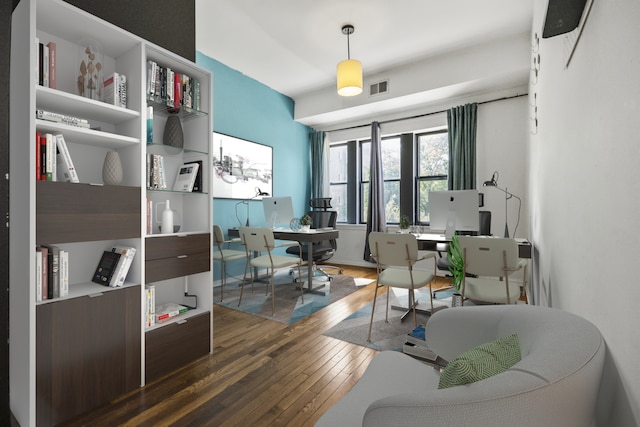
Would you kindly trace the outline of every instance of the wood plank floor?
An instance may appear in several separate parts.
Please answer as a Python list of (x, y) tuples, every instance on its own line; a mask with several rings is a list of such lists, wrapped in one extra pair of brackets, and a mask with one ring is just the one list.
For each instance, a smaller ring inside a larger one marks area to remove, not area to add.
[[(321, 335), (327, 330), (371, 301), (375, 284), (371, 284), (292, 325), (285, 325), (219, 306), (214, 308), (214, 349), (211, 355), (204, 357), (177, 371), (67, 424), (71, 426), (83, 425), (100, 426), (162, 426), (169, 425), (192, 426), (312, 426), (323, 413), (348, 392), (358, 380), (377, 351)], [(375, 279), (375, 269), (343, 266), (345, 275)], [(438, 286), (447, 285), (447, 279), (438, 278)]]

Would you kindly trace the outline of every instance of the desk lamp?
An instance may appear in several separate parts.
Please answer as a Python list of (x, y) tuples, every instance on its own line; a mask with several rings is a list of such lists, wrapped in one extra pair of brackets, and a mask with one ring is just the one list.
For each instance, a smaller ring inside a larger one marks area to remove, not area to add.
[(250, 226), (249, 215), (249, 202), (257, 197), (266, 196), (267, 196), (271, 195), (267, 192), (265, 192), (261, 191), (259, 187), (255, 187), (255, 195), (249, 198), (245, 199), (240, 202), (236, 203), (236, 219), (237, 217), (239, 223), (241, 224), (241, 222), (238, 217), (237, 210), (237, 206), (241, 204), (246, 204), (247, 208), (246, 219), (246, 226)]
[(518, 215), (518, 220), (516, 226), (514, 230), (514, 237), (518, 226), (520, 217), (521, 199), (508, 191), (506, 187), (503, 189), (498, 186), (498, 181), (499, 173), (495, 170), (490, 180), (484, 182), (482, 186), (488, 186), (493, 187), (505, 193), (505, 226), (504, 237), (509, 237), (508, 224), (508, 200), (513, 197), (519, 200)]

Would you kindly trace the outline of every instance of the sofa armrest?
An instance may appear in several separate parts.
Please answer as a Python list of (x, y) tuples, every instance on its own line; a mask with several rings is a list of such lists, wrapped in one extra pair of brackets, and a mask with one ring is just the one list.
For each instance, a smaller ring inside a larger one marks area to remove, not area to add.
[(428, 347), (447, 361), (451, 360), (460, 354), (476, 346), (493, 340), (497, 338), (496, 333), (499, 329), (497, 326), (505, 314), (504, 306), (474, 306), (449, 308), (439, 311), (430, 318), (426, 326), (426, 342)]

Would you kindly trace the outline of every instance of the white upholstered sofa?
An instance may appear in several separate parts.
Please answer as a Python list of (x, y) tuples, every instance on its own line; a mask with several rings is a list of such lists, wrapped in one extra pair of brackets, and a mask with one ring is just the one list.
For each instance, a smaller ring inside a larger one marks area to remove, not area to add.
[(475, 383), (438, 390), (439, 371), (399, 352), (384, 351), (376, 355), (360, 380), (349, 393), (321, 417), (316, 426), (456, 426), (583, 427), (591, 425), (605, 354), (605, 345), (601, 335), (595, 326), (581, 317), (555, 309), (524, 305), (504, 305), (500, 306), (471, 306), (446, 309), (436, 313), (426, 324), (427, 345), (446, 360), (451, 360), (461, 353), (476, 346), (513, 333), (518, 334), (522, 359), (506, 371)]

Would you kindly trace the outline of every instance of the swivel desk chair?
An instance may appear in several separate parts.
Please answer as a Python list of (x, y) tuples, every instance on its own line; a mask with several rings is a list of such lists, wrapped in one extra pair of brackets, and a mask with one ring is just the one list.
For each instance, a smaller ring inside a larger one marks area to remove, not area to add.
[[(310, 200), (309, 205), (313, 209), (307, 213), (312, 219), (311, 228), (316, 229), (329, 228), (336, 229), (337, 219), (337, 212), (329, 209), (332, 207), (330, 203), (331, 198), (316, 198)], [(323, 263), (332, 257), (337, 249), (337, 240), (333, 239), (312, 244), (312, 258), (314, 263), (313, 270), (331, 281), (332, 276), (324, 270), (331, 269), (338, 270), (338, 274), (342, 274), (343, 270), (339, 267), (322, 264), (318, 266), (319, 263)], [(298, 247), (294, 246), (287, 248), (286, 252), (295, 255), (299, 255), (299, 251)], [(302, 258), (306, 260), (308, 256), (309, 245), (303, 245), (302, 250)]]

